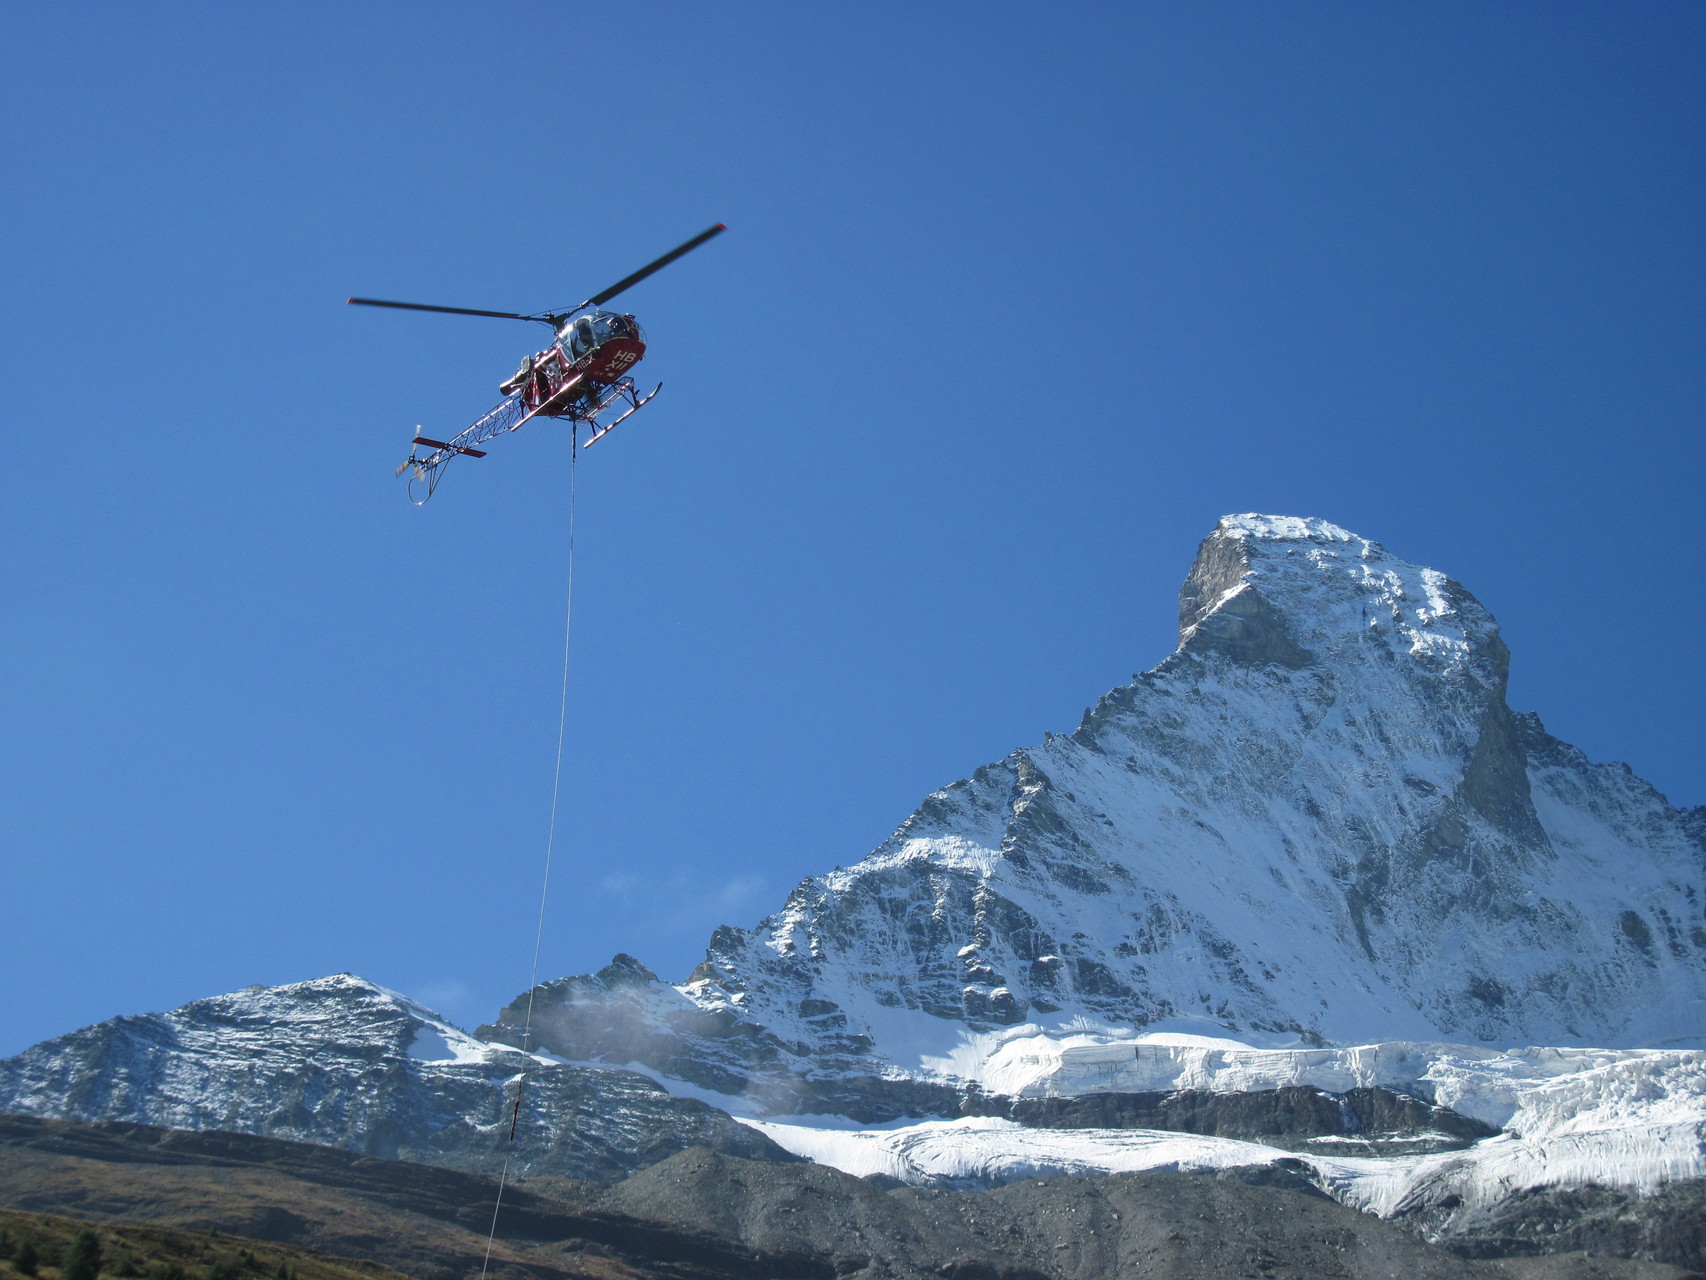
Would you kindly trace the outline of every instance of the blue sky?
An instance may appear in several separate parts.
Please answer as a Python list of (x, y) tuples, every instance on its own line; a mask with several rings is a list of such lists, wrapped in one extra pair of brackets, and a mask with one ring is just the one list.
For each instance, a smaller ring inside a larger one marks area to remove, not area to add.
[(453, 6), (10, 5), (0, 19), (4, 423), (0, 810), (8, 941), (0, 961), (0, 1054), (79, 1025), (238, 987), (353, 970), (477, 1023), (526, 984), (550, 792), (566, 553), (566, 440), (542, 423), (453, 468), (432, 504), (410, 508), (390, 475), (413, 428), (450, 433), (483, 412), (536, 333), (520, 324), (345, 308), (349, 293), (524, 312), (571, 304), (718, 219), (732, 231), (626, 295), (653, 342), (641, 373), (668, 384), (658, 401), (582, 459), (566, 795), (542, 972), (584, 972), (620, 949), (680, 978), (718, 923), (754, 924), (801, 876), (859, 859), (933, 789), (1077, 719), (1085, 705), (1172, 649), (1178, 582), (1219, 514), (1250, 510), (1326, 517), (1459, 578), (1499, 616), (1514, 652), (1512, 702), (1597, 759), (1625, 760), (1679, 804), (1705, 803), (1700, 510), (1705, 10), (1697, 5), (1300, 3)]

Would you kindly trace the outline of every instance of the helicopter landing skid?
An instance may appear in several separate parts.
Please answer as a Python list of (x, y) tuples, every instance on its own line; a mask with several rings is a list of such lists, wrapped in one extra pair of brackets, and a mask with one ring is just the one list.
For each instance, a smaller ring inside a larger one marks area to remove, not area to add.
[(583, 443), (583, 447), (588, 447), (600, 439), (654, 398), (661, 390), (661, 382), (649, 393), (639, 396), (631, 381), (624, 378), (625, 388), (619, 383), (612, 386), (620, 388), (620, 394), (605, 401), (599, 408), (599, 412), (620, 400), (625, 400), (629, 406), (617, 418), (607, 423), (599, 423), (595, 414), (582, 419), (590, 423), (593, 429), (591, 434)]

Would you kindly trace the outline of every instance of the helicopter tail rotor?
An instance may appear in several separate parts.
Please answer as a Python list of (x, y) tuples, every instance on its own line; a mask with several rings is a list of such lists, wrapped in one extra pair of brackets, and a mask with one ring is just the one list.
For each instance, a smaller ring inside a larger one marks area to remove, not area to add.
[(418, 446), (423, 443), (420, 433), (420, 428), (418, 425), (411, 439), (411, 448), (409, 456), (394, 469), (394, 477), (401, 477), (406, 470), (413, 468), (417, 478), (425, 479), (421, 465), (429, 459), (424, 459), (419, 455)]

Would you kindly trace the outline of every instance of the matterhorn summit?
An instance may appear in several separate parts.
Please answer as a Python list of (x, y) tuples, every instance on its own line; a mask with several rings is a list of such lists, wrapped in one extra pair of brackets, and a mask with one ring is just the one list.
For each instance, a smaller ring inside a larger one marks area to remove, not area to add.
[(930, 795), (884, 844), (851, 868), (808, 878), (756, 929), (721, 928), (691, 979), (672, 988), (626, 957), (600, 974), (545, 985), (535, 1008), (546, 1046), (575, 1060), (633, 1061), (721, 1093), (760, 1093), (772, 1107), (880, 1118), (889, 1109), (849, 1082), (885, 1080), (902, 1114), (918, 1107), (905, 1082), (984, 1082), (1002, 1046), (1029, 1035), (1194, 1036), (1271, 1049), (1409, 1041), (1481, 1046), (1698, 1046), (1706, 1042), (1706, 854), (1701, 810), (1681, 813), (1622, 765), (1596, 765), (1505, 703), (1509, 655), (1492, 616), (1461, 584), (1323, 520), (1235, 514), (1206, 537), (1181, 591), (1179, 644), (1172, 656), (1103, 697), (1071, 735), (1053, 735)]

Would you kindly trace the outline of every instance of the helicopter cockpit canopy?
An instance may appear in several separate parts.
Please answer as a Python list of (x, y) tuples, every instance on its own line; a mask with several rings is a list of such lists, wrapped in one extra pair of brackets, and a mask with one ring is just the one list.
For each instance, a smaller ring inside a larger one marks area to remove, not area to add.
[(643, 342), (643, 334), (633, 316), (599, 311), (580, 316), (564, 327), (558, 336), (559, 345), (571, 361), (577, 361), (613, 338), (627, 338)]

